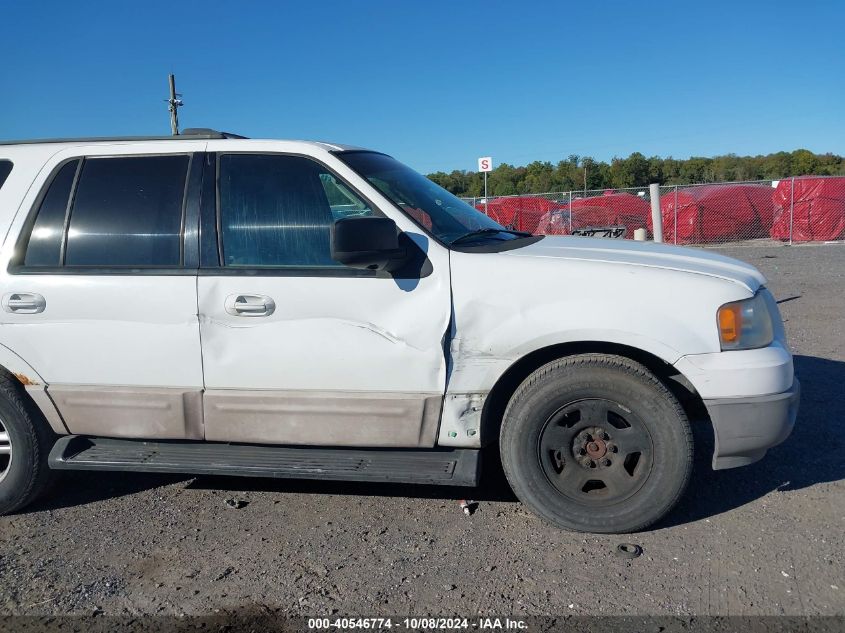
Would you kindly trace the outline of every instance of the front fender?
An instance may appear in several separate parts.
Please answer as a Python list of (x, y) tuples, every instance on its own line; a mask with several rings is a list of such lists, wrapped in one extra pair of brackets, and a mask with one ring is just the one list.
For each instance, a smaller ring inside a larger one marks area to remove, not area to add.
[(716, 319), (718, 307), (728, 302), (750, 296), (750, 291), (734, 283), (714, 277), (669, 269), (629, 266), (603, 262), (523, 257), (510, 257), (506, 254), (452, 253), (452, 277), (454, 312), (451, 335), (451, 368), (447, 388), (449, 392), (487, 391), (512, 363), (532, 352), (551, 345), (587, 341), (620, 344), (644, 351), (672, 364), (684, 355), (720, 352)]

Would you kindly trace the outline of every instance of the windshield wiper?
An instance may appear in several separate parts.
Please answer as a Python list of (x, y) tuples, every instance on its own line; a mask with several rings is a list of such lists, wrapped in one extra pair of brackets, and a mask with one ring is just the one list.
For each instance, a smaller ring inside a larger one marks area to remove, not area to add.
[(482, 229), (477, 229), (464, 234), (452, 240), (449, 244), (453, 245), (472, 238), (476, 237), (501, 233), (506, 233), (522, 237), (528, 237), (533, 235), (531, 233), (502, 228), (498, 229), (490, 228), (484, 228)]

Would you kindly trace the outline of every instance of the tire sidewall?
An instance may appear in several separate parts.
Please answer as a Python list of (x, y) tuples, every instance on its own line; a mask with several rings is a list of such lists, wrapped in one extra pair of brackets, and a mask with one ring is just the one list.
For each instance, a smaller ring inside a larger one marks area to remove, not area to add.
[[(516, 494), (544, 518), (558, 526), (583, 531), (606, 532), (634, 531), (659, 519), (676, 503), (687, 483), (691, 466), (691, 439), (688, 422), (680, 406), (667, 390), (657, 388), (656, 379), (649, 380), (647, 370), (636, 364), (617, 366), (604, 362), (569, 364), (565, 362), (542, 368), (534, 373), (546, 373), (534, 382), (530, 376), (507, 409), (502, 429), (501, 445), (503, 465)], [(607, 506), (582, 505), (564, 495), (552, 485), (540, 463), (539, 445), (541, 434), (549, 417), (566, 404), (587, 398), (604, 398), (618, 403), (638, 416), (647, 429), (653, 446), (653, 459), (650, 473), (639, 489), (628, 498)]]
[(27, 495), (32, 486), (33, 479), (37, 470), (36, 457), (38, 453), (38, 440), (31, 425), (1, 393), (0, 395), (0, 418), (9, 435), (12, 448), (12, 459), (9, 470), (5, 477), (0, 483), (0, 515), (8, 508), (15, 508), (19, 503), (21, 498)]

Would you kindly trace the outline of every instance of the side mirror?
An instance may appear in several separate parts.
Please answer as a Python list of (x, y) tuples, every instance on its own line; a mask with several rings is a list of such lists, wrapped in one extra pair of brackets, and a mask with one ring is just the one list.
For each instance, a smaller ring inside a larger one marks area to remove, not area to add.
[(366, 216), (343, 218), (335, 221), (331, 229), (331, 255), (334, 260), (349, 267), (373, 270), (391, 270), (401, 267), (406, 255), (405, 250), (399, 247), (399, 233), (395, 222), (389, 218)]

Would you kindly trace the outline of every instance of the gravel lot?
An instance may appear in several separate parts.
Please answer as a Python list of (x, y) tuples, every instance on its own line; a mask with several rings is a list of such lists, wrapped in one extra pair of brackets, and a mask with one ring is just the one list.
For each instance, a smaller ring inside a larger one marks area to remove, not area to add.
[[(845, 245), (808, 245), (792, 247), (745, 247), (720, 250), (755, 264), (766, 274), (782, 310), (804, 390), (800, 417), (792, 437), (754, 466), (719, 472), (710, 471), (708, 447), (698, 451), (696, 473), (683, 503), (655, 530), (622, 538), (565, 533), (549, 527), (520, 506), (497, 477), (490, 477), (480, 490), (127, 474), (73, 473), (65, 476), (50, 498), (16, 516), (0, 518), (0, 614), (211, 614), (217, 609), (263, 610), (306, 615), (481, 614), (845, 615), (845, 464), (842, 428), (845, 363)], [(613, 552), (621, 540), (640, 543), (645, 554), (629, 562)], [(474, 515), (466, 517), (457, 504), (465, 495), (481, 501)], [(241, 510), (226, 507), (230, 498), (247, 502)]]

